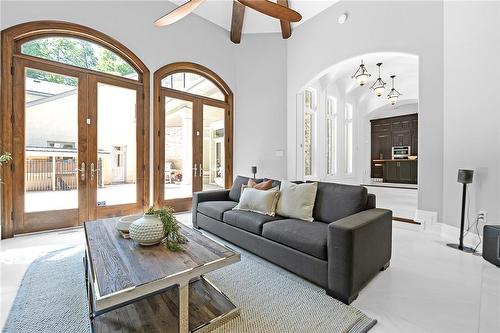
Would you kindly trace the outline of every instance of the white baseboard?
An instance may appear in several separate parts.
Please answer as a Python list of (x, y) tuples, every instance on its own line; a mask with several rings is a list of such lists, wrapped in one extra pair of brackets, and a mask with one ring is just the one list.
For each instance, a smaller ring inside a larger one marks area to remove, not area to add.
[(417, 209), (416, 211), (414, 220), (417, 222), (421, 223), (421, 228), (422, 230), (426, 230), (430, 228), (436, 224), (437, 222), (437, 212), (421, 210)]

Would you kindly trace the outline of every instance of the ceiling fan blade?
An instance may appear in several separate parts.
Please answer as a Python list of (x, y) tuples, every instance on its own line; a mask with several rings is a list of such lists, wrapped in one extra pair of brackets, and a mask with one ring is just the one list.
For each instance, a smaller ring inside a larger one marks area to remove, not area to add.
[(165, 26), (176, 22), (189, 14), (197, 8), (204, 0), (189, 0), (189, 1), (178, 7), (165, 15), (154, 22), (154, 25), (158, 27)]
[(248, 7), (267, 15), (284, 21), (293, 22), (297, 22), (301, 20), (302, 16), (297, 12), (291, 9), (267, 0), (237, 0), (241, 3)]

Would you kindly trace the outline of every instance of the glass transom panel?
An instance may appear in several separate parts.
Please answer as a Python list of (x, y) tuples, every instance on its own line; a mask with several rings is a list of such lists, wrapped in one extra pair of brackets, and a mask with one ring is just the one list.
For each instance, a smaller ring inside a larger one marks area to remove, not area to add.
[(139, 80), (137, 71), (126, 61), (117, 54), (102, 46), (87, 40), (69, 37), (44, 37), (28, 41), (22, 44), (21, 49), (22, 54), (28, 55), (65, 64), (109, 74), (134, 80)]
[(225, 101), (225, 96), (223, 92), (210, 80), (203, 76), (198, 74), (187, 72), (180, 72), (169, 75), (161, 80), (161, 87), (168, 88), (192, 94), (210, 98)]

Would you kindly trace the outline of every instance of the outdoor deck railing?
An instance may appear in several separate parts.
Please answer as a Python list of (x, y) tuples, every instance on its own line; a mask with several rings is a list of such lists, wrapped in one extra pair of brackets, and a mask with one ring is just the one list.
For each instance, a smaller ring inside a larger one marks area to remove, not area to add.
[(45, 159), (27, 159), (25, 162), (25, 191), (56, 191), (73, 190), (78, 188), (78, 178), (77, 167), (75, 159), (58, 160), (51, 158)]

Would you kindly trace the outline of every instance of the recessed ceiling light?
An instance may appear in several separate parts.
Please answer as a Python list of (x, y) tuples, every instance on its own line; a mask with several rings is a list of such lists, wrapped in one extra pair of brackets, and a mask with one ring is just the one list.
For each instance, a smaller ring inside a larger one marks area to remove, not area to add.
[(343, 24), (347, 21), (348, 15), (348, 13), (344, 13), (338, 17), (338, 22), (339, 24)]

